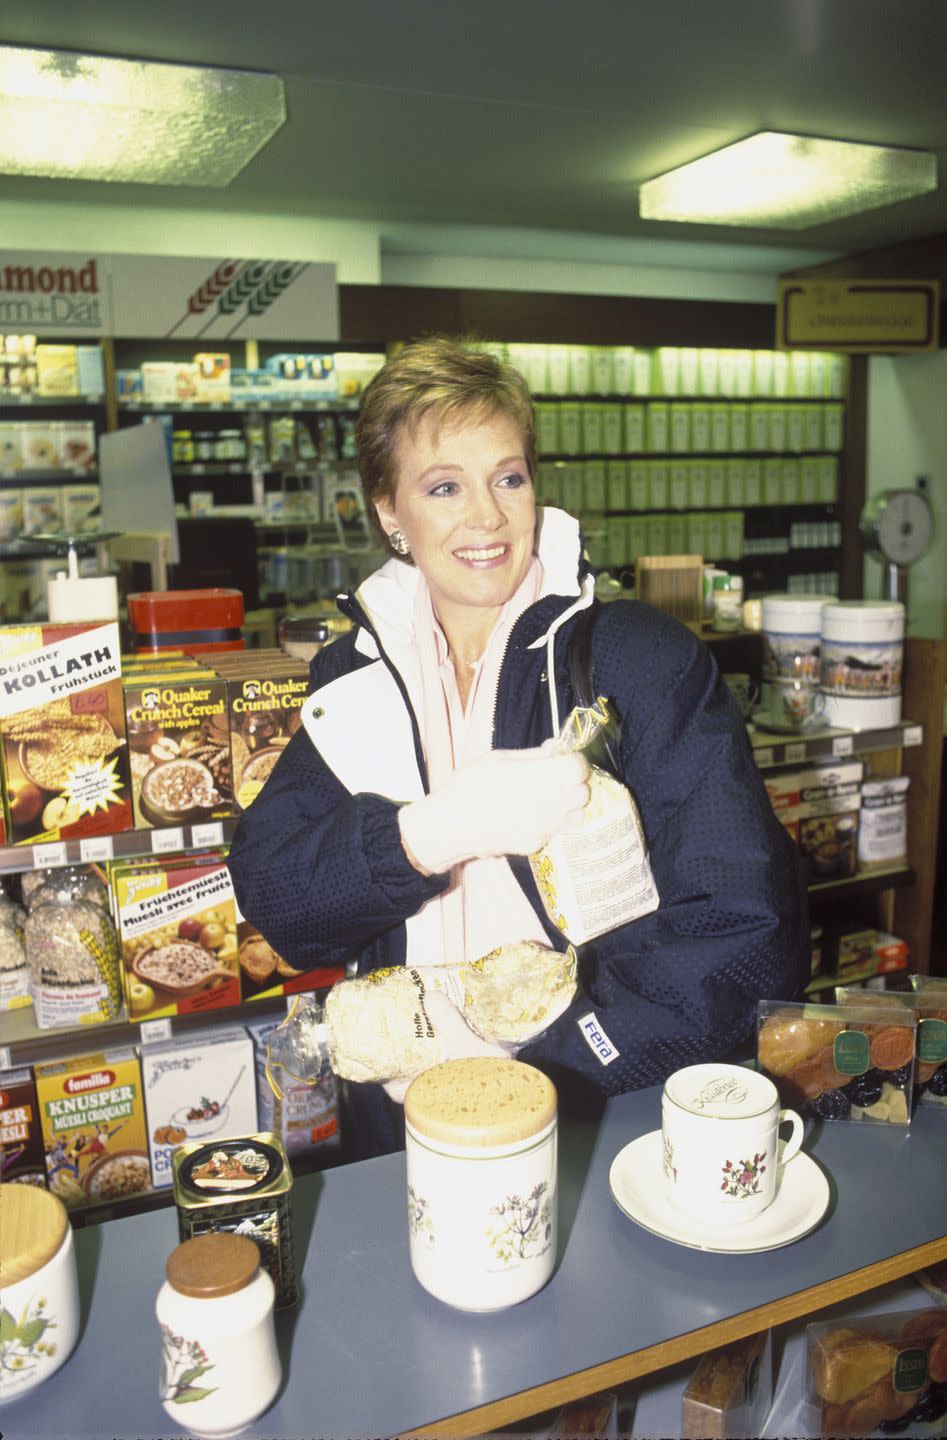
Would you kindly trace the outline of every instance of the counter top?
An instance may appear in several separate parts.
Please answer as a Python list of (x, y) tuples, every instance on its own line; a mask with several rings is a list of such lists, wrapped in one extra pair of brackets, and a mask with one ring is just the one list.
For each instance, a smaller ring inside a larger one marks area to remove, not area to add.
[[(275, 1405), (244, 1433), (248, 1440), (479, 1434), (597, 1389), (643, 1375), (749, 1332), (810, 1312), (947, 1257), (944, 1199), (947, 1177), (947, 1117), (922, 1108), (908, 1134), (900, 1127), (841, 1122), (807, 1128), (805, 1148), (830, 1178), (831, 1200), (826, 1217), (811, 1234), (784, 1248), (756, 1254), (707, 1253), (671, 1244), (625, 1218), (609, 1194), (608, 1170), (619, 1149), (661, 1124), (659, 1088), (618, 1096), (598, 1112), (560, 1117), (559, 1264), (546, 1288), (518, 1307), (484, 1316), (456, 1311), (435, 1300), (415, 1282), (409, 1264), (404, 1155), (387, 1156), (296, 1180), (292, 1194), (300, 1302), (277, 1316), (285, 1383)], [(75, 1235), (86, 1324), (76, 1352), (60, 1371), (31, 1393), (0, 1408), (0, 1431), (16, 1440), (122, 1440), (178, 1434), (156, 1397), (160, 1347), (154, 1305), (166, 1258), (178, 1240), (175, 1211), (167, 1209), (81, 1230)]]

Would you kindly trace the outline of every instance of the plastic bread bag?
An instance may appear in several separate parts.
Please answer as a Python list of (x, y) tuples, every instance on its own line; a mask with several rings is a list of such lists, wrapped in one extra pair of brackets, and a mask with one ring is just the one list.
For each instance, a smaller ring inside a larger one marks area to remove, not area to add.
[(657, 909), (660, 900), (650, 866), (642, 823), (633, 797), (626, 786), (602, 767), (606, 740), (613, 725), (607, 700), (599, 697), (593, 706), (573, 709), (562, 726), (556, 746), (564, 752), (583, 750), (590, 761), (590, 798), (578, 823), (554, 836), (529, 860), (548, 917), (574, 944), (580, 945)]
[(359, 1082), (385, 1082), (409, 1078), (446, 1058), (441, 1040), (428, 1015), (425, 1000), (430, 991), (441, 992), (451, 1000), (472, 1030), (483, 1039), (514, 1048), (535, 1038), (565, 1010), (575, 994), (577, 974), (576, 951), (559, 952), (528, 940), (499, 947), (473, 962), (458, 966), (392, 967), (337, 982), (322, 1003), (313, 997), (298, 998), (288, 1016), (267, 1041), (267, 1080), (279, 1098), (282, 1094), (275, 1074), (280, 1068), (294, 1079), (314, 1083), (328, 1067), (341, 1078)]

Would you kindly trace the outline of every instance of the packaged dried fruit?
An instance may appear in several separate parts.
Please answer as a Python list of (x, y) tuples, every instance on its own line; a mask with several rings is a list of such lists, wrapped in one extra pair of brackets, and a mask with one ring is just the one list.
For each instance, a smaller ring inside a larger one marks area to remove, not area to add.
[(943, 1434), (937, 1422), (947, 1415), (947, 1311), (933, 1308), (864, 1317), (857, 1316), (809, 1325), (806, 1332), (807, 1368), (806, 1395), (810, 1421), (806, 1434), (825, 1437), (889, 1435), (903, 1433)]
[(757, 1050), (758, 1066), (776, 1082), (783, 1103), (826, 1120), (847, 1119), (910, 1125), (917, 1028), (917, 1017), (907, 1007), (853, 1004), (827, 1005), (760, 1001)]
[(852, 987), (836, 987), (836, 998), (839, 1003), (868, 1005), (878, 1007), (903, 1007), (917, 1018), (914, 1101), (947, 1114), (947, 981), (942, 989), (932, 988), (907, 991), (867, 991)]
[(683, 1440), (753, 1440), (764, 1433), (763, 1426), (771, 1408), (773, 1397), (773, 1370), (770, 1331), (767, 1330), (707, 1353), (701, 1359), (683, 1394), (680, 1433)]

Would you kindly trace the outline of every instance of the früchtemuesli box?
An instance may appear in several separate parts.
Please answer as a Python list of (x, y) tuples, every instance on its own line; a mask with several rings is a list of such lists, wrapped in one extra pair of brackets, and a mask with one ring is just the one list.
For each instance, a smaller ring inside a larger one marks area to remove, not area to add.
[(114, 621), (100, 624), (12, 626), (0, 628), (0, 749), (9, 838), (15, 845), (114, 833), (132, 828), (132, 810), (129, 766), (122, 693), (118, 625)]
[(36, 1065), (34, 1073), (42, 1129), (48, 1187), (71, 1209), (116, 1200), (151, 1189), (151, 1173), (139, 1061), (133, 1049), (127, 1048), (94, 1053), (68, 1060)]
[(209, 1142), (254, 1132), (258, 1126), (253, 1044), (245, 1029), (234, 1027), (221, 1030), (196, 1032), (165, 1043), (142, 1045), (141, 1060), (154, 1188), (171, 1187), (173, 1178), (173, 1152), (180, 1143)]
[(228, 869), (219, 853), (178, 861), (139, 863), (112, 867), (112, 888), (121, 943), (124, 988), (131, 1018), (136, 1021), (155, 1016), (195, 1013), (240, 1003), (235, 899)]

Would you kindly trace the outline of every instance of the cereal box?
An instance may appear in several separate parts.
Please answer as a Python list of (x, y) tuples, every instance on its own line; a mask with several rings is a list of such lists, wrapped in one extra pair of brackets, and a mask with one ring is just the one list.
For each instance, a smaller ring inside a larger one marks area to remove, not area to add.
[(304, 664), (281, 673), (272, 671), (265, 663), (245, 673), (228, 676), (229, 711), (235, 809), (246, 810), (259, 793), (285, 746), (300, 724), (300, 709), (308, 693), (309, 683), (308, 667)]
[(48, 1186), (70, 1209), (109, 1201), (151, 1190), (151, 1174), (139, 1061), (134, 1051), (128, 1047), (35, 1066), (35, 1080), (42, 1130)]
[(172, 1154), (179, 1144), (200, 1141), (213, 1141), (254, 1132), (258, 1127), (253, 1045), (245, 1029), (236, 1027), (191, 1033), (185, 1038), (142, 1046), (141, 1060), (154, 1188), (171, 1187), (173, 1175)]
[(0, 752), (11, 843), (34, 843), (114, 833), (132, 828), (130, 777), (121, 682), (118, 623), (0, 627)]
[(0, 1074), (0, 1182), (33, 1184), (43, 1188), (46, 1184), (45, 1158), (35, 1083), (29, 1066)]
[(233, 794), (227, 684), (210, 670), (196, 669), (189, 671), (137, 674), (127, 677), (124, 686), (125, 712), (130, 755), (135, 824), (137, 828), (201, 824), (233, 814)]
[(153, 1016), (195, 1013), (240, 1003), (240, 986), (238, 974), (235, 900), (228, 870), (221, 856), (191, 856), (179, 863), (155, 861), (113, 868), (112, 879), (121, 943), (124, 988), (130, 1015), (135, 1022)]

